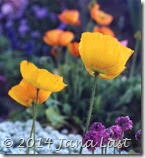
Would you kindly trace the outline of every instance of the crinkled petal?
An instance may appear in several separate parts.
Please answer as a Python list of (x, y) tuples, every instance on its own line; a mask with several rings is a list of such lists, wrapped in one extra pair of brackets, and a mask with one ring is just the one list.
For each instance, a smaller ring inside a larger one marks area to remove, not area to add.
[[(17, 102), (25, 106), (27, 106), (27, 107), (32, 105), (33, 104), (31, 103), (36, 101), (37, 89), (33, 86), (27, 82), (23, 79), (22, 80), (18, 85), (17, 85), (11, 88), (8, 93), (10, 97), (14, 99)], [(38, 103), (40, 104), (47, 100), (51, 93), (52, 92), (41, 90), (39, 90), (38, 95)]]
[(20, 67), (21, 73), (24, 79), (35, 87), (39, 89), (41, 89), (52, 92), (56, 92), (60, 91), (66, 87), (66, 85), (63, 81), (63, 78), (61, 76), (54, 74), (51, 73), (44, 69), (39, 69), (33, 64), (27, 61), (22, 61)]

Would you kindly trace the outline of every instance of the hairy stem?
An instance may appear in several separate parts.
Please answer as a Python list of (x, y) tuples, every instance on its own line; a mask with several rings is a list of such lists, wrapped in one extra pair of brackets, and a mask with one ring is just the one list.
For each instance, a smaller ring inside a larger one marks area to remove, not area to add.
[[(29, 138), (29, 141), (32, 136), (34, 128), (34, 123), (33, 121), (32, 126)], [(29, 154), (30, 150), (30, 148), (28, 146), (27, 149), (26, 154)], [(34, 111), (34, 108), (33, 109)], [(29, 145), (29, 144), (28, 143), (28, 145)]]
[(34, 108), (33, 113), (33, 118), (34, 128), (33, 132), (34, 146), (34, 155), (36, 152), (36, 108), (38, 104), (38, 95), (39, 91), (37, 88), (36, 97), (36, 104), (32, 107)]
[[(86, 125), (85, 129), (84, 134), (87, 132), (89, 127), (92, 114), (94, 100), (95, 92), (97, 84), (97, 78), (98, 74), (96, 74), (94, 80), (94, 82), (92, 90), (90, 102), (88, 114), (87, 119)], [(81, 146), (79, 154), (80, 153), (81, 155), (83, 148), (82, 146)]]

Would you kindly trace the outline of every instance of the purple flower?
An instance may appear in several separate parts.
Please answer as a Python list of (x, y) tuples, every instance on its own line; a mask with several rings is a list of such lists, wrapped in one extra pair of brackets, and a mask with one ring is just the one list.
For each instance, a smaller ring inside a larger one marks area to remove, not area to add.
[(10, 18), (15, 19), (20, 18), (23, 14), (28, 4), (28, 0), (5, 0), (5, 2), (3, 5), (2, 4), (1, 11), (4, 16), (8, 16)]
[(122, 129), (124, 131), (125, 131), (129, 130), (133, 128), (133, 124), (132, 120), (130, 120), (129, 116), (123, 116), (125, 117), (122, 116), (120, 117), (118, 117), (115, 121), (115, 123), (119, 125)]
[(13, 9), (13, 5), (12, 7), (11, 3), (4, 3), (1, 8), (1, 11), (4, 16), (6, 16), (12, 14), (14, 10)]
[(8, 29), (12, 27), (13, 27), (13, 21), (12, 20), (8, 20), (5, 25), (7, 29)]
[(109, 132), (105, 129), (103, 130), (98, 131), (98, 132), (100, 136), (100, 140), (99, 145), (101, 142), (101, 138), (103, 138), (103, 144), (108, 142), (108, 140), (110, 137), (110, 132)]
[(61, 23), (57, 28), (62, 30), (66, 29), (66, 27), (67, 25), (63, 23)]
[(35, 38), (39, 38), (40, 36), (40, 32), (36, 31), (33, 31), (31, 34), (32, 37)]
[(119, 125), (114, 125), (110, 127), (109, 130), (110, 134), (112, 138), (112, 139), (117, 140), (122, 139), (124, 135), (122, 129)]
[[(103, 130), (97, 131), (92, 130), (88, 132), (87, 132), (84, 137), (83, 142), (83, 144), (87, 145), (87, 148), (90, 150), (95, 150), (96, 147), (100, 147), (100, 145), (104, 145), (102, 144), (107, 143), (110, 136), (110, 134), (107, 130)], [(92, 144), (91, 142), (92, 140)]]
[(28, 56), (32, 56), (34, 47), (35, 47), (35, 45), (34, 41), (27, 41), (24, 45), (24, 50), (26, 55)]
[(7, 0), (5, 1), (11, 3), (15, 6), (14, 7), (19, 9), (21, 7), (26, 8), (28, 4), (28, 0)]
[(0, 15), (0, 20), (3, 19), (4, 16), (1, 12)]
[(58, 17), (59, 16), (55, 13), (51, 13), (50, 12), (49, 17), (51, 20), (51, 21), (55, 23), (57, 21)]
[(24, 19), (25, 20), (21, 20), (20, 23), (18, 30), (21, 36), (24, 37), (29, 30), (30, 29), (28, 25), (26, 20)]
[(34, 8), (33, 9), (35, 16), (39, 19), (43, 19), (47, 17), (48, 15), (48, 9), (44, 7), (42, 8), (37, 5), (36, 5), (32, 7)]
[[(88, 149), (91, 150), (95, 150), (97, 146), (98, 140), (98, 133), (95, 131), (89, 131), (91, 132), (87, 132), (84, 137), (83, 142), (83, 144), (86, 144)], [(92, 140), (92, 145), (91, 143)]]
[(135, 135), (135, 139), (137, 140), (141, 140), (141, 132), (142, 134), (141, 130), (141, 129), (137, 131)]
[(6, 78), (4, 76), (0, 75), (0, 82), (5, 82), (6, 80)]
[(128, 40), (123, 40), (119, 42), (124, 46), (127, 47), (128, 43)]
[(95, 122), (91, 125), (90, 130), (92, 130), (99, 131), (105, 129), (105, 126), (103, 124), (98, 122)]

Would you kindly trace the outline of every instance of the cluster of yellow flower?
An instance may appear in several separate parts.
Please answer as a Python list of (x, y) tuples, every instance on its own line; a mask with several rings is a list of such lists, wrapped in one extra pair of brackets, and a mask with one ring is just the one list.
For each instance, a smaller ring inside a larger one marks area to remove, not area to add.
[(37, 94), (37, 89), (38, 91), (38, 104), (41, 104), (48, 99), (52, 92), (56, 92), (60, 91), (66, 87), (66, 85), (63, 81), (63, 78), (58, 75), (54, 74), (51, 73), (44, 69), (40, 69), (38, 68), (33, 64), (25, 60), (21, 62), (20, 66), (20, 70), (23, 78), (21, 82), (17, 85), (11, 88), (8, 94), (15, 100), (19, 103), (25, 106), (30, 106), (34, 104), (36, 100)]

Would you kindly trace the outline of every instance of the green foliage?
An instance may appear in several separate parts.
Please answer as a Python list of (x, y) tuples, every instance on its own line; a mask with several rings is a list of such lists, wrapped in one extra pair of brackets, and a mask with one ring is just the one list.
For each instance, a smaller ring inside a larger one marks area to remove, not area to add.
[(7, 38), (4, 36), (0, 36), (0, 49), (1, 51), (8, 47), (9, 46), (9, 42)]
[[(133, 121), (138, 122), (141, 118), (140, 119), (141, 101), (141, 76), (136, 76), (129, 79), (125, 76), (120, 76), (113, 80), (108, 81), (98, 80), (97, 86), (97, 90), (94, 105), (93, 120), (100, 121), (107, 125), (107, 126), (111, 125), (114, 121), (115, 118), (121, 115), (128, 115), (132, 117)], [(70, 118), (75, 123), (79, 126), (83, 127), (82, 121), (85, 121), (88, 109), (88, 105), (90, 97), (90, 92), (93, 85), (93, 77), (90, 76), (86, 71), (80, 59), (70, 59), (70, 57), (66, 57), (66, 63), (60, 67), (60, 73), (68, 83), (68, 87), (61, 93), (58, 94), (58, 99), (63, 105), (65, 104), (70, 105), (70, 107), (68, 111), (64, 110), (64, 107), (61, 108), (61, 111)], [(136, 111), (138, 111), (138, 115), (135, 119), (134, 117), (134, 113), (135, 115)], [(132, 111), (131, 111), (127, 109), (132, 109)], [(82, 120), (80, 121), (75, 121), (77, 120)]]
[(55, 128), (61, 127), (64, 123), (65, 125), (65, 117), (61, 115), (57, 108), (51, 107), (49, 107), (46, 111), (46, 115), (48, 120), (51, 122), (52, 126), (57, 127)]

